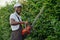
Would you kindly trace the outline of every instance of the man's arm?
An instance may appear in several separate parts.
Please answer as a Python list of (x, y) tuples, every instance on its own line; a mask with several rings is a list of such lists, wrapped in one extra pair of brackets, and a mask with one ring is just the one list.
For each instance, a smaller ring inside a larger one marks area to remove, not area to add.
[(10, 22), (10, 24), (13, 25), (18, 25), (20, 23), (18, 22), (17, 22), (13, 19), (11, 17)]
[(27, 22), (21, 21), (22, 22), (17, 22), (13, 19), (11, 18), (10, 20), (10, 24), (13, 25), (23, 24), (27, 24)]

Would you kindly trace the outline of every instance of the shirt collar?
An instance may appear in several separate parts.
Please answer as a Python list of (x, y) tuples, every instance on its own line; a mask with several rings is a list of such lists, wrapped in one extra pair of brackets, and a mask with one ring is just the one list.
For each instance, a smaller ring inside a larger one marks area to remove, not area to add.
[(18, 12), (15, 12), (13, 13), (19, 17), (20, 16), (16, 13)]

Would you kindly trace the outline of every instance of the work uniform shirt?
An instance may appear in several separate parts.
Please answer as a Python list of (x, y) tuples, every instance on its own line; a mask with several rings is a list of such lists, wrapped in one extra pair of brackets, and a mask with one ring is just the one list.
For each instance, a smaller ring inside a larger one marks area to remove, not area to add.
[[(16, 22), (19, 22), (19, 19), (20, 19), (20, 21), (23, 21), (21, 20), (21, 16), (19, 16), (16, 12), (13, 13), (10, 15), (10, 21), (11, 19), (14, 19)], [(17, 25), (11, 25), (12, 31), (17, 30), (19, 29), (20, 24)], [(20, 18), (18, 19), (18, 17)], [(18, 17), (17, 16), (18, 16)]]

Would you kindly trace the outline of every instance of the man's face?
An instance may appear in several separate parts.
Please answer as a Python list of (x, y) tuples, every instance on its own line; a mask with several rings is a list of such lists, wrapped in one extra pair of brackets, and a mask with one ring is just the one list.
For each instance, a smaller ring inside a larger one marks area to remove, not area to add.
[(19, 14), (21, 13), (21, 7), (19, 6), (20, 7), (15, 7), (15, 11)]

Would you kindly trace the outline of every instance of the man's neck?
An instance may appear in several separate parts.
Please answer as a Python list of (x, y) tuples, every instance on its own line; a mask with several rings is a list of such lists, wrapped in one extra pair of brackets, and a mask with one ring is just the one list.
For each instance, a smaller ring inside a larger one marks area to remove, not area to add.
[(19, 13), (16, 14), (21, 15)]

